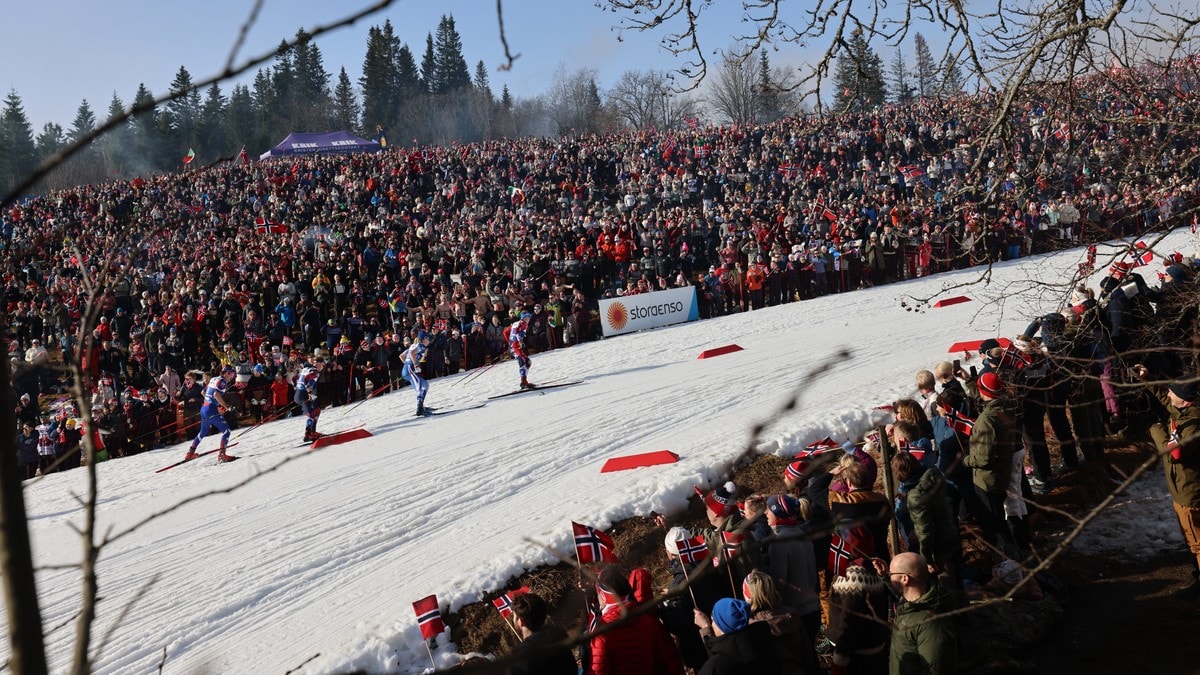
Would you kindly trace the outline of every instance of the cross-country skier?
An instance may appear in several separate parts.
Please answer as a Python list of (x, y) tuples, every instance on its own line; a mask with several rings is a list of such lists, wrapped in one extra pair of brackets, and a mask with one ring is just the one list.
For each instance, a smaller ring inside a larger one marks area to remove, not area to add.
[(421, 370), (431, 338), (428, 332), (422, 330), (418, 332), (417, 338), (405, 352), (403, 362), (402, 375), (413, 387), (416, 393), (417, 403), (416, 416), (427, 415), (431, 410), (424, 407), (424, 400), (428, 391), (428, 382), (421, 375)]
[(223, 396), (228, 386), (236, 378), (236, 371), (232, 365), (225, 365), (218, 376), (211, 377), (204, 391), (204, 401), (200, 413), (201, 423), (199, 432), (192, 443), (183, 461), (189, 461), (198, 457), (196, 449), (213, 425), (222, 432), (217, 462), (229, 462), (237, 459), (237, 457), (226, 454), (226, 448), (230, 434), (230, 429), (222, 414), (229, 408)]
[(520, 384), (520, 389), (530, 389), (534, 387), (527, 379), (528, 372), (531, 366), (531, 362), (525, 350), (525, 340), (529, 322), (532, 316), (529, 311), (522, 311), (518, 320), (504, 330), (504, 334), (509, 344), (510, 352), (518, 364), (521, 379)]
[(317, 383), (325, 364), (323, 357), (316, 357), (311, 364), (301, 369), (296, 379), (295, 386), (294, 402), (299, 405), (306, 419), (304, 442), (316, 441), (321, 435), (316, 430), (317, 421), (321, 411), (316, 405), (317, 399)]

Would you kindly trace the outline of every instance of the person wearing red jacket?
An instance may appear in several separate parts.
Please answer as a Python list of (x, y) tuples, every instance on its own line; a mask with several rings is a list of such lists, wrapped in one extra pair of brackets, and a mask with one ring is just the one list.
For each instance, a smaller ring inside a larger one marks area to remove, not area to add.
[(584, 675), (683, 675), (683, 670), (675, 656), (674, 669), (660, 634), (663, 629), (657, 618), (650, 613), (628, 616), (636, 607), (631, 584), (616, 565), (610, 565), (601, 570), (597, 584), (597, 598), (600, 604), (599, 621), (601, 626), (613, 624), (606, 632), (591, 637), (589, 659), (584, 665)]

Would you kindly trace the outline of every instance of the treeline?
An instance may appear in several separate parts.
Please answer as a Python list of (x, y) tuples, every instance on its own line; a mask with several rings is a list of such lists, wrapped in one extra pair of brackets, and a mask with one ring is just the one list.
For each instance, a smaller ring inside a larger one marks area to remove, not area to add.
[[(628, 70), (605, 92), (598, 86), (596, 70), (559, 68), (543, 95), (517, 101), (504, 86), (494, 92), (483, 60), (469, 68), (453, 16), (446, 15), (426, 38), (419, 60), (412, 48), (397, 37), (390, 21), (369, 28), (360, 77), (353, 81), (343, 66), (334, 78), (326, 68), (321, 50), (304, 29), (298, 31), (292, 45), (283, 40), (271, 66), (258, 70), (251, 84), (235, 84), (228, 93), (218, 83), (199, 91), (186, 67), (181, 66), (168, 87), (181, 96), (162, 106), (151, 107), (91, 144), (32, 192), (179, 169), (188, 150), (195, 149), (199, 165), (236, 156), (242, 147), (255, 157), (293, 131), (351, 130), (367, 138), (384, 138), (390, 146), (462, 143), (527, 136), (573, 135), (631, 129), (693, 128), (702, 122), (763, 123), (801, 111), (804, 103), (794, 90), (794, 70), (772, 68), (763, 49), (755, 59), (726, 59), (701, 92), (680, 95), (664, 70)], [(961, 89), (961, 76), (953, 63), (937, 64), (920, 34), (916, 35), (916, 68), (908, 69), (898, 49), (888, 83), (880, 59), (859, 36), (851, 41), (851, 54), (839, 60), (834, 78), (836, 107), (863, 110), (889, 99), (903, 103), (917, 96), (934, 96)], [(50, 121), (35, 135), (17, 91), (9, 91), (0, 114), (0, 192), (6, 192), (41, 161), (94, 130), (100, 118), (87, 99), (81, 102), (69, 127)], [(115, 91), (102, 119), (123, 116), (131, 106), (147, 106), (154, 99), (150, 89), (141, 82), (128, 103)]]

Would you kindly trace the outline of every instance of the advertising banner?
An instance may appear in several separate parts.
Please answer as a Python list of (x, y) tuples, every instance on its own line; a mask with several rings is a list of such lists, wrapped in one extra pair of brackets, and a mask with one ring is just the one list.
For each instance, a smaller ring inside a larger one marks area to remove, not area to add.
[(603, 334), (606, 337), (684, 322), (698, 320), (699, 316), (695, 287), (687, 287), (600, 300), (599, 308)]

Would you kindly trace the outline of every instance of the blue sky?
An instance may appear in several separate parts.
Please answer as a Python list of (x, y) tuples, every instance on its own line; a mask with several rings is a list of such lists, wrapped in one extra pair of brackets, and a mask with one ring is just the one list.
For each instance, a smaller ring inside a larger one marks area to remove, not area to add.
[[(21, 97), (36, 134), (47, 120), (68, 127), (81, 100), (86, 98), (99, 117), (106, 111), (115, 90), (127, 106), (141, 81), (157, 95), (165, 92), (181, 64), (199, 81), (221, 71), (238, 31), (253, 6), (252, 0), (207, 0), (203, 2), (47, 0), (9, 3), (3, 12), (9, 29), (0, 44), (0, 62), (8, 64), (7, 81), (0, 79), (3, 95), (12, 87)], [(498, 93), (505, 83), (518, 98), (545, 92), (559, 63), (572, 70), (582, 67), (596, 68), (602, 88), (610, 86), (628, 69), (673, 69), (683, 62), (658, 46), (659, 36), (625, 32), (618, 42), (617, 15), (599, 10), (591, 0), (505, 0), (505, 24), (511, 52), (521, 54), (511, 72), (498, 72), (495, 67), (504, 62), (494, 8), (491, 0), (450, 0), (415, 2), (402, 0), (367, 20), (324, 36), (318, 43), (332, 77), (343, 65), (354, 82), (359, 78), (368, 28), (390, 18), (401, 40), (407, 42), (419, 60), (427, 33), (434, 31), (441, 14), (453, 14), (463, 40), (465, 57), (472, 68), (481, 58), (490, 71), (493, 89)], [(338, 18), (369, 1), (265, 0), (258, 22), (247, 39), (239, 60), (268, 51), (300, 27), (311, 28)], [(703, 26), (707, 52), (730, 45), (742, 27), (740, 1), (723, 0), (705, 11)], [(799, 47), (784, 44), (772, 57), (773, 64), (801, 63), (806, 55)]]

